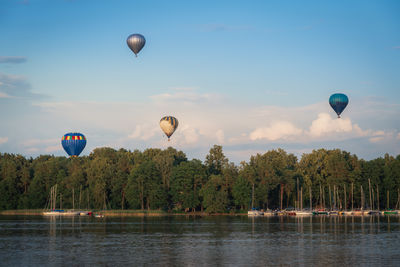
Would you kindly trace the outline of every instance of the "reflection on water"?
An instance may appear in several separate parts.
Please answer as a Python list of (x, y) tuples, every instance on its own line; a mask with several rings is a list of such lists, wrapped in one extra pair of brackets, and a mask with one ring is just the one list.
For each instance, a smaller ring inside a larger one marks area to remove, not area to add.
[(400, 265), (398, 249), (400, 245), (400, 216), (367, 216), (363, 217), (331, 216), (297, 217), (258, 217), (254, 218), (222, 216), (208, 217), (108, 217), (99, 219), (91, 217), (46, 217), (0, 216), (0, 251), (1, 265), (13, 266), (18, 265), (134, 265), (232, 265), (321, 265), (327, 264), (380, 265)]

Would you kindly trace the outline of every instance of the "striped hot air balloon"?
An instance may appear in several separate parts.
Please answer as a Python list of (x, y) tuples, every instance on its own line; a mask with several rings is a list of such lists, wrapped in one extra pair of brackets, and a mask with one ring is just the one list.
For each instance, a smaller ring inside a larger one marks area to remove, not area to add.
[(136, 57), (137, 57), (137, 55), (145, 45), (146, 41), (143, 35), (139, 34), (130, 34), (127, 39), (127, 43), (128, 47), (132, 50)]
[(178, 126), (178, 121), (175, 117), (171, 116), (164, 116), (160, 121), (160, 126), (162, 130), (168, 138), (168, 142), (170, 140), (170, 136), (174, 133)]
[(71, 157), (77, 157), (82, 152), (86, 145), (87, 141), (84, 135), (80, 133), (66, 133), (62, 138), (61, 143), (63, 147), (67, 154)]
[(336, 113), (338, 117), (339, 119), (341, 114), (348, 104), (349, 101), (347, 96), (345, 94), (339, 93), (334, 93), (336, 94), (332, 94), (329, 99), (329, 103), (330, 105)]

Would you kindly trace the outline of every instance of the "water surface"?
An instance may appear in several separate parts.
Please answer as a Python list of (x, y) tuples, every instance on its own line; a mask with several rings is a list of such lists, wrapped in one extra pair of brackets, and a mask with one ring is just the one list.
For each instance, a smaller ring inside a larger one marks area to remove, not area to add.
[(249, 218), (245, 216), (231, 216), (189, 217), (180, 216), (162, 217), (108, 217), (104, 218), (82, 217), (69, 217), (53, 218), (38, 216), (0, 216), (0, 266), (68, 265), (104, 266), (139, 265), (185, 266), (227, 266), (312, 265), (347, 265), (400, 266), (400, 216), (340, 217), (317, 216), (311, 217), (269, 217)]

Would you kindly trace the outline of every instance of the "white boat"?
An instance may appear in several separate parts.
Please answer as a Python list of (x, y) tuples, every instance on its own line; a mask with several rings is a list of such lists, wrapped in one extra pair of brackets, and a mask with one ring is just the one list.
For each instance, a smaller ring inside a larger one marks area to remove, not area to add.
[(275, 216), (276, 214), (277, 213), (271, 210), (268, 210), (263, 212), (263, 216)]
[(80, 211), (79, 214), (81, 216), (91, 216), (92, 214), (92, 212), (90, 211)]
[(45, 216), (57, 216), (62, 215), (60, 214), (64, 212), (64, 210), (59, 209), (56, 209), (56, 205), (57, 189), (57, 185), (55, 185), (51, 187), (50, 191), (50, 195), (48, 205), (46, 211), (45, 210), (42, 214)]
[(264, 214), (265, 213), (257, 210), (251, 210), (249, 211), (248, 212), (248, 216), (263, 216)]
[(359, 210), (355, 210), (357, 211), (352, 211), (352, 215), (355, 216), (363, 216), (365, 211)]
[(61, 210), (53, 210), (51, 211), (46, 211), (42, 213), (43, 215), (48, 216), (58, 216), (63, 212), (65, 211)]
[(76, 216), (80, 215), (80, 213), (76, 211), (54, 210), (50, 211), (46, 211), (42, 213), (43, 215), (48, 216)]

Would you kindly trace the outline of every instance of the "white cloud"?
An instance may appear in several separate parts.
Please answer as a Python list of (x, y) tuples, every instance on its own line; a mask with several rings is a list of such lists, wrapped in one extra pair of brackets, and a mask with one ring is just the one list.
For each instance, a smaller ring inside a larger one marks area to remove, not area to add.
[(54, 139), (56, 138), (48, 139), (31, 139), (23, 141), (22, 144), (23, 145), (28, 147), (29, 146), (39, 146), (53, 144), (57, 143), (61, 143), (61, 136), (60, 139)]
[[(7, 94), (2, 92), (1, 92), (0, 93), (0, 98), (9, 98), (12, 97)], [(1, 87), (1, 83), (0, 81), (0, 85)]]
[(184, 139), (184, 142), (187, 144), (196, 144), (199, 140), (200, 136), (197, 130), (193, 127), (188, 124), (184, 125), (182, 125), (182, 129), (179, 129), (179, 132), (183, 135)]
[(385, 133), (384, 131), (380, 130), (378, 131), (376, 131), (371, 134), (369, 140), (372, 143), (376, 143), (386, 140), (384, 139), (389, 139), (392, 135), (393, 137), (392, 133)]
[(332, 119), (332, 118), (329, 114), (325, 113), (320, 113), (317, 119), (313, 121), (310, 127), (309, 132), (311, 136), (319, 137), (320, 136), (330, 133), (334, 132), (338, 133), (343, 132), (350, 132), (354, 129), (353, 128), (352, 124), (349, 118), (336, 119)]
[(287, 139), (302, 134), (303, 130), (300, 129), (295, 126), (290, 122), (286, 121), (278, 121), (271, 123), (269, 127), (264, 127), (258, 128), (250, 133), (250, 140), (266, 139), (272, 141), (274, 141), (282, 139)]
[(31, 139), (24, 141), (21, 143), (27, 152), (34, 153), (41, 151), (44, 151), (45, 153), (49, 153), (53, 152), (62, 151), (61, 138), (59, 139), (54, 138), (50, 139)]
[(160, 129), (153, 126), (155, 125), (148, 124), (144, 124), (142, 125), (137, 125), (135, 129), (128, 137), (129, 138), (133, 139), (137, 139), (146, 141), (155, 136), (155, 135)]
[(384, 140), (384, 136), (375, 136), (377, 137), (373, 137), (369, 138), (369, 141), (373, 143), (376, 143)]
[(61, 144), (57, 145), (49, 146), (45, 147), (45, 149), (44, 150), (48, 153), (54, 152), (62, 150), (61, 148)]
[(180, 105), (186, 104), (197, 104), (200, 102), (207, 102), (213, 100), (219, 99), (220, 97), (219, 95), (213, 94), (199, 94), (195, 92), (188, 90), (182, 90), (172, 93), (167, 93), (156, 95), (150, 97), (154, 102), (159, 103), (165, 103), (167, 102), (172, 103), (176, 103)]
[(217, 140), (219, 144), (223, 144), (224, 142), (224, 138), (225, 140), (224, 135), (225, 137), (224, 132), (222, 129), (218, 129), (220, 130), (217, 130), (216, 135)]
[(375, 136), (380, 136), (385, 135), (385, 132), (381, 130), (377, 131), (376, 131), (371, 134)]
[(8, 142), (8, 137), (0, 137), (0, 145), (5, 143)]

